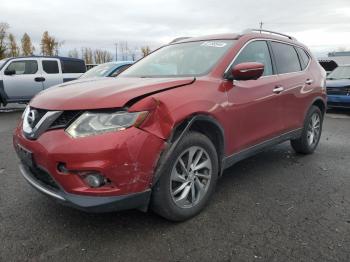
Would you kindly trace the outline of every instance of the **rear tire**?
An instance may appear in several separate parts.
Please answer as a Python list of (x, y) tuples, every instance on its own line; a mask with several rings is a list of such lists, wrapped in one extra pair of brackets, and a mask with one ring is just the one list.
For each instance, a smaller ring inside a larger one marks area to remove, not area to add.
[(218, 176), (218, 156), (215, 147), (208, 137), (198, 132), (188, 132), (179, 142), (167, 161), (163, 172), (153, 189), (151, 201), (151, 207), (154, 212), (169, 220), (176, 221), (183, 221), (197, 215), (206, 205), (214, 192)]
[(315, 150), (319, 142), (321, 136), (322, 130), (323, 119), (323, 115), (320, 109), (316, 106), (312, 106), (309, 111), (305, 119), (303, 130), (300, 138), (291, 141), (291, 145), (294, 150), (298, 153), (305, 154), (312, 154)]

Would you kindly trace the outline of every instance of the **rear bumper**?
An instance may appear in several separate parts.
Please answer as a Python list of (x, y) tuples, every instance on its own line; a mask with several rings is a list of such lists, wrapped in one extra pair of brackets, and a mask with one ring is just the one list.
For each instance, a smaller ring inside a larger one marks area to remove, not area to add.
[(116, 196), (89, 196), (72, 194), (68, 193), (63, 190), (59, 190), (49, 187), (40, 181), (36, 179), (30, 169), (21, 163), (19, 167), (22, 175), (28, 183), (40, 192), (52, 198), (58, 202), (64, 205), (70, 206), (83, 211), (96, 213), (117, 211), (129, 209), (140, 209), (144, 210), (147, 209), (151, 193), (151, 190), (149, 189), (143, 192), (138, 193), (134, 193), (126, 195)]

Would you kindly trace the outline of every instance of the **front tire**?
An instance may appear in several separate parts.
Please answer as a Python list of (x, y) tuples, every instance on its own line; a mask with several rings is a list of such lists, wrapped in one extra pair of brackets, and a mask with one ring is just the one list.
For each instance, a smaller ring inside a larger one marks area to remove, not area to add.
[(182, 221), (190, 218), (198, 214), (207, 204), (215, 189), (218, 175), (218, 156), (215, 148), (212, 142), (203, 134), (196, 132), (188, 132), (179, 142), (169, 158), (158, 181), (153, 188), (151, 203), (151, 207), (154, 212), (167, 219), (174, 221)]
[(315, 150), (319, 142), (321, 136), (322, 130), (323, 119), (323, 115), (320, 109), (316, 106), (312, 106), (309, 111), (305, 120), (303, 129), (301, 137), (297, 139), (291, 141), (291, 145), (294, 150), (298, 153), (305, 154), (312, 154)]

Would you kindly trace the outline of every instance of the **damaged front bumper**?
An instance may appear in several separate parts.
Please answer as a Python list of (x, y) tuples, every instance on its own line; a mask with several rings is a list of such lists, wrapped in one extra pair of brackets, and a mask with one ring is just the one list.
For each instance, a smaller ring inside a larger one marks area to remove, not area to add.
[[(63, 129), (52, 130), (44, 133), (36, 140), (29, 140), (23, 137), (20, 124), (13, 137), (13, 143), (21, 161), (20, 170), (24, 178), (36, 189), (63, 204), (90, 212), (106, 212), (127, 209), (146, 209), (148, 205), (154, 173), (160, 155), (165, 145), (165, 141), (154, 135), (136, 128), (131, 128), (118, 132), (114, 132), (78, 139), (73, 139), (66, 134)], [(106, 178), (106, 183), (98, 187), (90, 187), (85, 178), (85, 173), (96, 172)], [(25, 158), (22, 151), (27, 153)], [(64, 165), (64, 169), (59, 168)]]
[(104, 197), (88, 196), (71, 194), (59, 189), (55, 189), (46, 185), (39, 180), (35, 178), (35, 176), (29, 168), (21, 163), (19, 167), (22, 175), (28, 183), (40, 192), (54, 199), (64, 205), (76, 208), (83, 211), (92, 212), (108, 212), (124, 210), (129, 209), (138, 209), (145, 210), (147, 209), (151, 193), (151, 190), (149, 189), (143, 192), (119, 196), (106, 196)]

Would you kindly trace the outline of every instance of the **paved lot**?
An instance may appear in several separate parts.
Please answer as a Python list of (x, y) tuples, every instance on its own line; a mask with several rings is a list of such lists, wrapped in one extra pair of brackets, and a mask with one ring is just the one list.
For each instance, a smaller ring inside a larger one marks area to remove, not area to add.
[(21, 113), (20, 111), (0, 113), (0, 261), (203, 261), (350, 261), (350, 113), (337, 112), (327, 115), (324, 125), (324, 131), (320, 145), (315, 154), (308, 156), (295, 155), (287, 143), (281, 145), (242, 162), (227, 170), (219, 182), (217, 191), (211, 203), (200, 215), (189, 221), (177, 224), (168, 222), (151, 213), (143, 213), (136, 211), (95, 215), (84, 213), (58, 205), (32, 189), (20, 176), (17, 167), (17, 160), (11, 144), (11, 133)]

